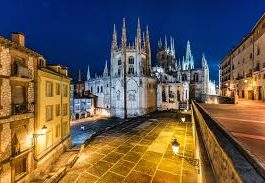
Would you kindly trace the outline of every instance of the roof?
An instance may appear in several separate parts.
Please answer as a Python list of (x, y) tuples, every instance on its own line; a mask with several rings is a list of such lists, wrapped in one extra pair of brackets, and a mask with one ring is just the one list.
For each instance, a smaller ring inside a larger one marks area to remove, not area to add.
[(5, 38), (1, 36), (0, 37), (0, 44), (3, 44), (7, 46), (7, 47), (11, 47), (27, 53), (38, 57), (43, 57), (42, 55), (32, 50), (25, 47), (21, 46), (18, 44)]

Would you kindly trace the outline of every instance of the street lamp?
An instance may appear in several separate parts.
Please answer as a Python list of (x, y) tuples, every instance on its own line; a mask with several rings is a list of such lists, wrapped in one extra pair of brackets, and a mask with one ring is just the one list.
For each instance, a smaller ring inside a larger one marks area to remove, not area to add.
[(33, 134), (34, 139), (35, 138), (39, 136), (45, 135), (47, 132), (47, 128), (44, 124), (41, 130), (41, 133), (39, 134)]
[(184, 122), (186, 121), (185, 117), (181, 117), (181, 121)]
[(182, 155), (179, 154), (179, 150), (180, 144), (177, 140), (178, 139), (174, 139), (172, 143), (172, 149), (175, 155), (176, 155), (181, 158), (183, 158), (189, 163), (193, 166), (199, 166), (199, 159), (195, 159), (191, 157), (189, 157)]

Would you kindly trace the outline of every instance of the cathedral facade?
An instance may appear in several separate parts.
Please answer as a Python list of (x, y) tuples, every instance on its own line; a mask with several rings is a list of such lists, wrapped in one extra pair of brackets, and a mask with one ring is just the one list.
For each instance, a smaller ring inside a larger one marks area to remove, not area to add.
[(202, 67), (198, 69), (194, 69), (194, 60), (190, 46), (190, 42), (187, 43), (186, 55), (181, 62), (176, 59), (174, 38), (170, 38), (169, 45), (166, 38), (164, 44), (160, 40), (158, 44), (157, 63), (156, 67), (151, 67), (151, 52), (148, 27), (142, 34), (139, 18), (137, 25), (135, 39), (133, 43), (127, 42), (125, 19), (123, 19), (123, 24), (121, 34), (121, 40), (119, 45), (115, 25), (112, 37), (111, 52), (110, 69), (108, 69), (108, 64), (106, 60), (103, 75), (96, 75), (91, 79), (89, 67), (87, 73), (87, 80), (85, 83), (85, 90), (90, 92), (98, 97), (95, 103), (96, 109), (99, 112), (109, 116), (113, 116), (123, 118), (139, 116), (158, 110), (171, 109), (179, 109), (181, 104), (187, 104), (188, 100), (202, 94), (209, 94), (209, 70), (207, 62), (204, 56), (202, 58)]
[(106, 63), (103, 75), (101, 76), (95, 76), (95, 78), (90, 78), (90, 73), (88, 69), (86, 89), (89, 90), (98, 97), (97, 104), (98, 110), (112, 116), (123, 118), (139, 116), (156, 110), (156, 80), (151, 77), (151, 53), (149, 35), (148, 26), (142, 35), (139, 19), (138, 21), (136, 34), (134, 43), (128, 43), (126, 32), (125, 19), (123, 19), (122, 33), (121, 38), (121, 43), (118, 45), (117, 33), (114, 24), (114, 29), (112, 37), (110, 69), (109, 71)]

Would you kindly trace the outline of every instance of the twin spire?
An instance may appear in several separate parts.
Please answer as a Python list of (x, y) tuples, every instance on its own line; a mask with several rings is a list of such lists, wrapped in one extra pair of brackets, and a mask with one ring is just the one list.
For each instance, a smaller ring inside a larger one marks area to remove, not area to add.
[[(149, 34), (148, 27), (147, 25), (146, 31), (147, 32), (143, 33), (143, 37), (141, 37), (141, 29), (140, 20), (138, 17), (137, 26), (135, 41), (135, 44), (129, 44), (135, 46), (138, 51), (139, 51), (144, 47), (149, 46), (151, 46), (146, 44), (150, 44), (149, 38)], [(121, 48), (127, 48), (127, 40), (126, 29), (126, 25), (125, 18), (123, 18), (122, 30), (121, 43)], [(115, 50), (119, 48), (118, 46), (117, 35), (115, 24), (114, 23), (114, 28), (112, 38), (112, 50)]]

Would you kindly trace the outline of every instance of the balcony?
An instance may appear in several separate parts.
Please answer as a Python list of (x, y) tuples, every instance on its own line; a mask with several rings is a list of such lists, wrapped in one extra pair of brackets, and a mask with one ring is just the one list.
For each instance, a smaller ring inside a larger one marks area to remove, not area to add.
[(20, 80), (26, 80), (26, 81), (34, 79), (32, 78), (32, 74), (31, 70), (24, 66), (17, 64), (13, 64), (12, 69), (11, 76), (13, 79)]
[(12, 115), (17, 115), (21, 114), (30, 113), (34, 111), (34, 104), (32, 103), (22, 103), (20, 104), (12, 104)]
[(254, 69), (254, 72), (256, 72), (260, 71), (260, 67), (258, 63)]

